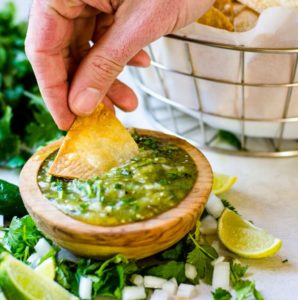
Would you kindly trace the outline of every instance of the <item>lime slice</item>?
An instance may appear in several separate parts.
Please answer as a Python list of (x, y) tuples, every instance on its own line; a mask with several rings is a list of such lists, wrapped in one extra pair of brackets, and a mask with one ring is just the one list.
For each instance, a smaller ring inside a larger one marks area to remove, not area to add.
[(47, 259), (35, 268), (34, 271), (52, 280), (54, 280), (55, 276), (55, 262), (53, 258), (54, 257), (51, 257)]
[(237, 180), (237, 177), (235, 176), (226, 175), (218, 173), (214, 173), (214, 178), (213, 185), (212, 189), (214, 193), (215, 194), (217, 195), (227, 191), (228, 190), (234, 185)]
[(41, 276), (33, 270), (7, 253), (3, 253), (0, 258), (1, 261), (0, 266), (0, 283), (7, 299), (10, 300), (45, 300), (43, 299), (52, 300), (74, 300), (74, 299), (78, 300), (78, 298), (72, 295), (58, 284), (44, 276)]
[(219, 220), (218, 225), (218, 235), (221, 241), (230, 251), (239, 255), (240, 256), (248, 258), (262, 258), (271, 256), (277, 252), (281, 248), (282, 242), (278, 239), (273, 236), (262, 229), (255, 226), (248, 221), (243, 219), (237, 214), (229, 209), (225, 209)]

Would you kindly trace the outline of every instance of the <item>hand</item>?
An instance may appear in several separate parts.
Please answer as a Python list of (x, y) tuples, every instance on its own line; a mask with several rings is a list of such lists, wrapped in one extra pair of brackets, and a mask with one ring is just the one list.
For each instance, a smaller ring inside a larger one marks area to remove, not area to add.
[[(215, 0), (46, 0), (34, 0), (31, 13), (26, 41), (26, 52), (34, 70), (42, 95), (55, 121), (60, 129), (67, 130), (72, 123), (76, 115), (87, 115), (91, 113), (99, 102), (104, 101), (108, 106), (113, 104), (127, 112), (135, 109), (137, 105), (137, 98), (133, 91), (123, 83), (116, 79), (119, 74), (127, 64), (144, 67), (150, 65), (150, 57), (141, 49), (161, 36), (174, 31), (192, 22), (204, 13), (212, 4)], [(90, 40), (94, 43), (94, 47), (90, 47)]]

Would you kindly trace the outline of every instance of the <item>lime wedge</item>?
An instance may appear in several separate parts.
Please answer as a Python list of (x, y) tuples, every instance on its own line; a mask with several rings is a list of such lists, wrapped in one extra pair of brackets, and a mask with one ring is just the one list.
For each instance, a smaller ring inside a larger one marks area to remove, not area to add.
[(214, 178), (213, 185), (212, 189), (214, 193), (215, 194), (217, 195), (227, 191), (228, 190), (234, 185), (237, 180), (237, 177), (218, 173), (214, 173)]
[(250, 258), (263, 258), (268, 257), (273, 255), (281, 248), (282, 242), (278, 239), (273, 236), (262, 229), (255, 226), (251, 223), (240, 216), (234, 212), (228, 209), (225, 209), (219, 220), (218, 225), (218, 235), (221, 241), (230, 251), (243, 257)]
[(53, 280), (54, 280), (55, 276), (55, 262), (52, 256), (44, 261), (34, 269), (34, 271), (41, 275), (45, 276), (50, 279)]
[(8, 300), (59, 300), (78, 300), (78, 298), (74, 296), (67, 291), (59, 285), (53, 281), (45, 277), (38, 274), (33, 270), (7, 253), (3, 253), (0, 258), (1, 261), (0, 266), (0, 284)]

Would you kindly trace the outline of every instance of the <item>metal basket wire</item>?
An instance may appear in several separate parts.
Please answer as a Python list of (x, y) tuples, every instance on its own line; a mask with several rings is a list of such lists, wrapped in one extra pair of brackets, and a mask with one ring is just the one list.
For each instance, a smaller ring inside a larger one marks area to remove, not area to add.
[[(170, 68), (157, 61), (152, 50), (152, 46), (148, 47), (152, 60), (151, 67), (154, 71), (163, 88), (163, 93), (156, 92), (151, 88), (147, 86), (142, 77), (138, 68), (130, 68), (136, 83), (140, 90), (145, 101), (145, 106), (156, 127), (160, 129), (182, 137), (187, 139), (198, 147), (216, 151), (227, 154), (232, 154), (248, 156), (271, 157), (289, 157), (298, 155), (298, 139), (285, 139), (284, 134), (286, 124), (295, 123), (298, 125), (298, 115), (289, 117), (288, 114), (291, 101), (293, 97), (293, 89), (298, 88), (298, 84), (295, 80), (298, 64), (298, 48), (253, 48), (210, 42), (183, 37), (175, 35), (168, 35), (165, 39), (170, 39), (175, 40), (180, 43), (185, 43), (188, 50), (189, 57), (188, 58), (192, 68), (191, 72), (182, 72), (181, 70)], [(195, 110), (187, 107), (170, 99), (164, 80), (168, 73), (173, 73), (192, 78), (193, 81), (203, 80), (220, 84), (225, 84), (239, 86), (241, 90), (239, 102), (241, 100), (241, 112), (240, 117), (229, 116), (208, 112), (202, 109), (200, 90), (195, 83), (196, 95), (199, 109)], [(237, 51), (240, 56), (240, 81), (231, 81), (208, 77), (195, 74), (189, 46), (192, 43), (214, 48), (224, 49), (228, 51)], [(285, 83), (254, 83), (245, 81), (245, 61), (247, 53), (253, 53), (267, 54), (268, 53), (281, 55), (290, 54), (295, 56), (293, 63), (289, 82)], [(250, 118), (246, 117), (245, 108), (245, 89), (249, 87), (262, 88), (266, 87), (275, 88), (287, 88), (286, 97), (281, 118)], [(228, 120), (235, 120), (240, 122), (241, 133), (237, 135), (240, 142), (239, 147), (229, 146), (224, 143), (218, 142), (218, 130), (207, 124), (204, 119), (208, 116), (219, 117)], [(251, 137), (246, 135), (245, 128), (247, 121), (252, 122), (261, 122), (260, 126), (269, 122), (271, 124), (278, 124), (279, 132), (278, 136), (274, 138), (265, 138)]]

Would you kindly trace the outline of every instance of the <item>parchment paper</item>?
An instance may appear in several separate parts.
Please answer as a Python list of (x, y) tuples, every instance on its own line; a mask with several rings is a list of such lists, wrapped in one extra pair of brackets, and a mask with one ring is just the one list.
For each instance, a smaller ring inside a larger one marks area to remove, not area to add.
[[(222, 30), (194, 23), (175, 33), (182, 36), (203, 40), (250, 47), (264, 47), (277, 48), (298, 47), (298, 9), (276, 7), (265, 10), (260, 16), (255, 28), (249, 31), (240, 33)], [(199, 106), (196, 87), (199, 89), (203, 111), (231, 117), (241, 117), (242, 112), (241, 93), (241, 87), (203, 80), (196, 80), (192, 78), (168, 72), (161, 72), (165, 90), (160, 79), (152, 69), (148, 69), (141, 72), (144, 83), (155, 91), (167, 96), (173, 100), (198, 111)], [(188, 44), (167, 38), (163, 38), (152, 44), (153, 54), (156, 60), (169, 68), (206, 77), (239, 82), (241, 81), (241, 63), (240, 52), (215, 48), (194, 44)], [(277, 54), (245, 53), (245, 69), (244, 78), (247, 83), (290, 83), (292, 69), (295, 63), (296, 54)], [(280, 87), (245, 87), (245, 95), (244, 118), (270, 119), (283, 117), (286, 98), (288, 89)], [(252, 122), (248, 121), (246, 125), (246, 134), (252, 136), (276, 137), (281, 127), (276, 123)], [(240, 126), (238, 121), (225, 119), (217, 117), (208, 117), (204, 120), (212, 126), (240, 133)], [(289, 111), (286, 117), (298, 117), (298, 89), (294, 87)], [(292, 123), (286, 125), (285, 138), (298, 138), (298, 124)], [(298, 71), (294, 81), (298, 82)]]

